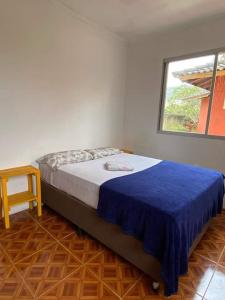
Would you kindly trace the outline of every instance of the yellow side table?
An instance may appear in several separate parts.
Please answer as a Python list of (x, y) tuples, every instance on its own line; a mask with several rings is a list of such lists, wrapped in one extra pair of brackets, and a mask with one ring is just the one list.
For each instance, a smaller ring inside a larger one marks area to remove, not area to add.
[(129, 154), (134, 154), (134, 151), (133, 151), (129, 149), (125, 148), (120, 150), (123, 152)]
[[(33, 207), (33, 201), (36, 200), (37, 204), (38, 216), (41, 216), (42, 212), (41, 201), (41, 191), (40, 174), (40, 170), (30, 165), (26, 166), (0, 170), (0, 178), (1, 182), (0, 187), (0, 218), (2, 218), (2, 208), (4, 212), (5, 226), (6, 230), (10, 227), (9, 218), (9, 212), (11, 207), (25, 202), (29, 202), (29, 208), (32, 209)], [(7, 194), (7, 182), (10, 177), (21, 176), (26, 174), (28, 181), (28, 189), (27, 191), (14, 194), (10, 195)], [(36, 177), (36, 194), (34, 194), (33, 183), (32, 177), (34, 176)]]

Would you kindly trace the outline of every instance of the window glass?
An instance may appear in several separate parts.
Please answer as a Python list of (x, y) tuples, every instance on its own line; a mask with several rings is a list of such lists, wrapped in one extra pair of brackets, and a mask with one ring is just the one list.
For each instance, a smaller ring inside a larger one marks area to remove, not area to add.
[(210, 114), (210, 119), (208, 133), (209, 135), (224, 136), (225, 136), (225, 52), (219, 54), (216, 72), (214, 88), (213, 99)]
[[(201, 134), (205, 133), (210, 99), (212, 80), (215, 57), (215, 55), (209, 55), (187, 59), (170, 62), (166, 65), (165, 79), (163, 112), (161, 122), (161, 129), (165, 131), (181, 132)], [(225, 95), (224, 93), (223, 100)]]

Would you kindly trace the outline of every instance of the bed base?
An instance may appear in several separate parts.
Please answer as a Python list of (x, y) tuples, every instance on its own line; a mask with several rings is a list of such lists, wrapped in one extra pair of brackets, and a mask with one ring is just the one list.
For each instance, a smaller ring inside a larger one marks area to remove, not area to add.
[[(83, 202), (76, 198), (56, 188), (42, 180), (41, 184), (42, 188), (42, 195), (43, 203), (55, 211), (80, 228), (94, 238), (134, 265), (148, 275), (155, 281), (152, 288), (157, 291), (159, 284), (157, 283), (161, 282), (160, 273), (160, 262), (154, 257), (144, 252), (142, 242), (133, 237), (123, 233), (118, 225), (111, 224), (98, 217), (95, 209), (90, 207)], [(205, 225), (205, 226), (194, 242), (190, 250), (189, 257), (208, 228), (209, 223)]]

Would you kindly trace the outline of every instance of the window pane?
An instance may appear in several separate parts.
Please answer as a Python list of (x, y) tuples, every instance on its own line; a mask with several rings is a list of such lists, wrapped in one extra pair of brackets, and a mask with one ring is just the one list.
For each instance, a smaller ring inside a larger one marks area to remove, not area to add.
[(215, 57), (215, 55), (210, 55), (208, 56), (204, 56), (172, 62), (167, 65), (167, 72), (165, 96), (164, 107), (164, 113), (162, 123), (162, 129), (166, 131), (202, 133), (205, 133), (209, 102), (212, 77)]
[(225, 136), (225, 53), (220, 53), (218, 57), (218, 60), (217, 69), (214, 87), (214, 92), (213, 99), (210, 116), (210, 121), (209, 125), (208, 134), (213, 135), (221, 136)]

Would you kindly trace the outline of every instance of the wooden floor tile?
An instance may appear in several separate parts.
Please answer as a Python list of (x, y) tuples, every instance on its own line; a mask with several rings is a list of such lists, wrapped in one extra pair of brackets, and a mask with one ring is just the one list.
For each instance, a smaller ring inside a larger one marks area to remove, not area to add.
[(12, 299), (16, 300), (16, 299), (20, 300), (21, 299), (28, 300), (33, 299), (32, 295), (28, 288), (27, 288), (19, 275), (16, 270), (10, 262), (6, 255), (4, 254), (2, 250), (0, 250), (0, 298), (1, 300)]
[(92, 239), (88, 236), (87, 235), (81, 236), (79, 236), (75, 233), (73, 233), (68, 236), (62, 240), (60, 242), (78, 259), (83, 263), (87, 262), (103, 250), (103, 246), (98, 242)]
[(0, 240), (0, 245), (2, 246), (13, 262), (17, 262), (22, 259), (23, 259), (27, 256), (31, 255), (41, 249), (44, 249), (56, 241), (44, 230), (37, 224), (34, 224), (34, 226), (29, 227), (26, 229), (19, 231), (15, 234), (11, 235), (3, 240)]
[(213, 222), (212, 222), (207, 231), (207, 234), (212, 236), (211, 237), (215, 240), (221, 240), (225, 241), (225, 237), (224, 233), (225, 229), (225, 220), (224, 220), (220, 218), (220, 221), (217, 220), (217, 219)]
[(218, 264), (225, 268), (225, 247), (224, 250), (219, 260)]
[(154, 292), (151, 287), (153, 281), (148, 277), (143, 275), (141, 279), (139, 280), (128, 290), (123, 298), (125, 300), (139, 300), (143, 299), (150, 300), (159, 300), (163, 299), (161, 288), (158, 292)]
[(86, 265), (89, 270), (98, 278), (104, 282), (107, 286), (120, 296), (123, 296), (127, 291), (140, 277), (142, 273), (132, 265), (128, 263), (112, 252), (106, 249), (104, 251), (88, 263)]
[(210, 283), (206, 293), (204, 297), (205, 300), (224, 300), (225, 298), (225, 268), (221, 267), (218, 267), (216, 270), (211, 282)]
[(46, 206), (44, 205), (42, 208), (42, 215), (40, 218), (37, 213), (37, 209), (36, 207), (31, 210), (28, 210), (27, 213), (33, 218), (40, 223), (42, 223), (49, 220), (58, 214), (55, 213), (55, 212)]
[[(217, 263), (222, 253), (225, 246), (225, 241), (213, 235), (214, 234), (210, 231), (208, 231), (203, 237), (202, 239), (194, 251), (195, 254), (198, 254), (213, 261)], [(224, 231), (225, 233), (225, 229), (224, 227)]]
[[(158, 293), (153, 292), (151, 288), (152, 280), (127, 262), (87, 235), (77, 236), (73, 225), (52, 211), (44, 207), (42, 218), (37, 218), (36, 209), (16, 214), (11, 217), (11, 229), (5, 230), (3, 226), (3, 220), (0, 221), (0, 300), (12, 299), (17, 300), (66, 300), (93, 300), (97, 299), (116, 300), (160, 300), (165, 299), (163, 287), (161, 287)], [(189, 263), (189, 270), (187, 275), (180, 277), (179, 292), (168, 299), (173, 300), (219, 300), (225, 300), (225, 212), (219, 216), (214, 218), (206, 234), (191, 257)]]
[(194, 254), (190, 257), (189, 262), (188, 269), (188, 273), (187, 275), (181, 276), (179, 281), (182, 286), (187, 288), (188, 289), (192, 288), (191, 289), (197, 293), (202, 296), (204, 296), (206, 290), (215, 270), (216, 264), (203, 257)]
[(35, 296), (42, 294), (45, 290), (53, 286), (58, 283), (58, 281), (63, 279), (70, 274), (80, 267), (80, 262), (73, 256), (61, 246), (57, 243), (51, 244), (51, 246), (32, 255), (15, 264), (17, 269), (25, 280)]
[(0, 249), (0, 280), (3, 280), (9, 277), (9, 275), (12, 269), (12, 265), (10, 261), (6, 255), (3, 251), (4, 250)]
[[(170, 300), (202, 300), (202, 296), (201, 296), (191, 289), (187, 288), (187, 287), (180, 284), (177, 294), (170, 297)], [(163, 299), (168, 299), (165, 297), (163, 297)]]
[(55, 287), (43, 294), (40, 298), (40, 300), (70, 300), (68, 299), (75, 300), (115, 300), (119, 300), (119, 297), (117, 296), (106, 286), (98, 279), (84, 266), (78, 270), (61, 282)]
[(32, 295), (25, 285), (20, 281), (22, 280), (18, 279), (16, 280), (10, 280), (0, 281), (0, 299), (3, 300), (30, 300), (34, 299)]
[(225, 229), (225, 209), (222, 214), (218, 215), (217, 217), (212, 219), (211, 223), (208, 230), (207, 231), (208, 234), (212, 234), (210, 235), (214, 238), (212, 239), (217, 239), (224, 240), (225, 242), (225, 233), (224, 235)]
[(143, 276), (143, 278), (136, 283), (128, 292), (123, 298), (125, 300), (161, 300), (165, 299), (174, 300), (201, 300), (202, 298), (201, 296), (197, 294), (192, 290), (180, 285), (178, 292), (176, 295), (171, 296), (168, 298), (164, 296), (164, 291), (162, 287), (160, 289), (157, 293), (153, 291), (151, 287), (152, 283), (152, 281), (149, 277), (145, 276)]
[(46, 221), (42, 223), (41, 224), (45, 230), (46, 230), (51, 234), (57, 239), (60, 240), (64, 238), (68, 235), (75, 232), (74, 226), (69, 222), (68, 222), (63, 218), (57, 215), (55, 216), (49, 220)]
[(17, 233), (17, 232), (26, 228), (28, 228), (34, 225), (34, 221), (33, 220), (27, 213), (23, 211), (10, 216), (10, 227), (9, 229), (5, 229), (4, 223), (4, 219), (1, 219), (0, 222), (0, 240), (5, 239), (5, 238), (10, 236), (13, 234)]

